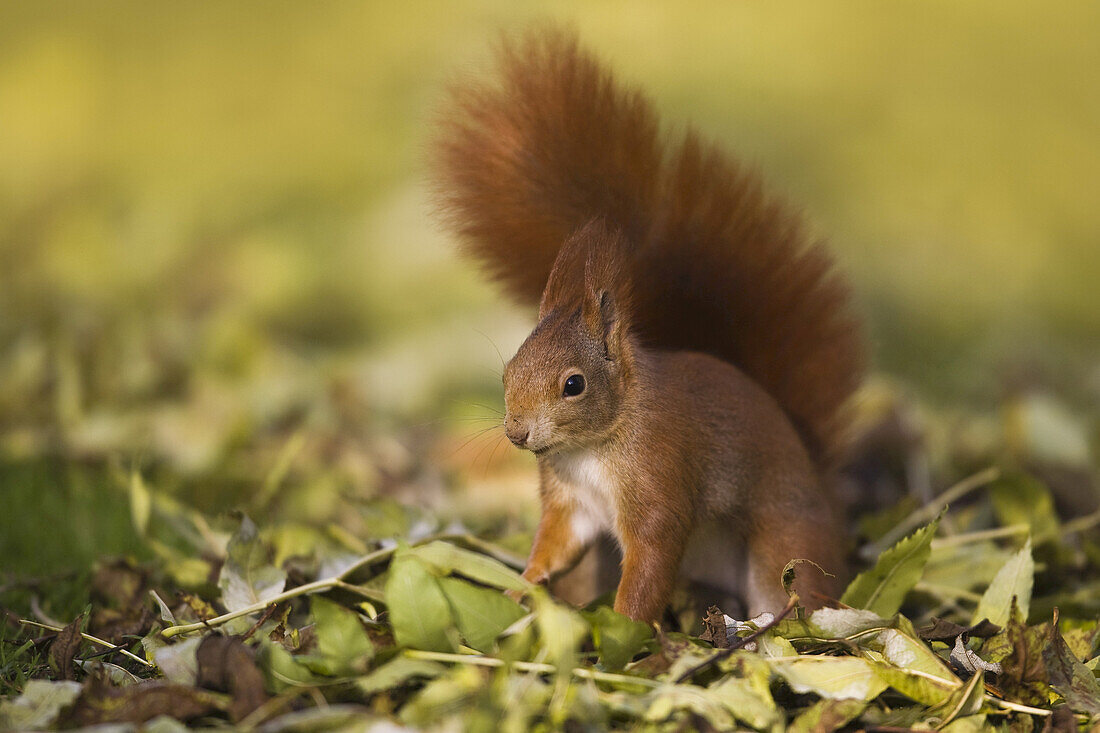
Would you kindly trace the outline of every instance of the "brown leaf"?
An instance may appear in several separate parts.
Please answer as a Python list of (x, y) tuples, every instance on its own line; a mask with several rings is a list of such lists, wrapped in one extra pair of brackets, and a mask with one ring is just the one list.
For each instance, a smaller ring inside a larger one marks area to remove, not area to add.
[(161, 681), (155, 681), (119, 688), (112, 687), (104, 678), (92, 677), (85, 686), (75, 704), (65, 716), (63, 727), (87, 726), (113, 722), (143, 723), (161, 715), (167, 715), (181, 721), (187, 721), (225, 708), (224, 697), (204, 690)]
[(1048, 696), (1049, 674), (1042, 654), (1049, 638), (1050, 630), (1047, 624), (1029, 627), (1012, 616), (1009, 621), (1006, 629), (1011, 651), (1002, 663), (1002, 673), (998, 679), (999, 685), (1010, 699), (1032, 705), (1041, 705), (1047, 703)]
[(1054, 709), (1053, 714), (1049, 716), (1042, 730), (1042, 733), (1077, 733), (1078, 729), (1076, 718), (1068, 706), (1062, 706)]
[(703, 619), (704, 627), (704, 631), (699, 638), (709, 642), (716, 648), (729, 648), (729, 641), (727, 633), (727, 627), (724, 613), (716, 606), (710, 606), (707, 611), (707, 615)]
[(51, 670), (57, 679), (70, 680), (74, 679), (74, 668), (73, 661), (82, 642), (81, 629), (83, 613), (58, 632), (49, 649), (48, 659)]
[(114, 608), (124, 608), (143, 604), (146, 585), (148, 578), (145, 572), (135, 567), (127, 559), (116, 559), (97, 566), (92, 579), (92, 600), (98, 605), (104, 605)]
[(1001, 632), (1001, 628), (985, 619), (973, 626), (962, 626), (933, 616), (933, 625), (919, 630), (919, 634), (922, 639), (929, 641), (939, 641), (952, 644), (958, 636), (962, 635), (964, 643), (971, 637), (986, 639), (992, 637)]
[(231, 700), (228, 709), (231, 720), (238, 722), (269, 699), (264, 687), (264, 676), (255, 664), (251, 650), (237, 638), (212, 634), (203, 639), (196, 653), (198, 668), (197, 684), (204, 688), (231, 693)]
[(1055, 610), (1054, 620), (1051, 625), (1048, 642), (1043, 652), (1043, 658), (1049, 677), (1051, 686), (1064, 698), (1068, 707), (1074, 711), (1086, 713), (1092, 716), (1100, 715), (1100, 685), (1090, 670), (1074, 656), (1059, 632), (1057, 610)]
[(93, 634), (116, 644), (120, 644), (129, 636), (141, 637), (148, 633), (158, 616), (146, 605), (139, 604), (122, 609), (98, 608), (93, 610), (89, 626)]

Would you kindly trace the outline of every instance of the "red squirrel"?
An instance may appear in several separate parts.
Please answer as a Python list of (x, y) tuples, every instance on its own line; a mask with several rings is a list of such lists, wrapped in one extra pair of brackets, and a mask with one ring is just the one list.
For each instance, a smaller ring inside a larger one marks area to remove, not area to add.
[(507, 438), (537, 456), (542, 512), (524, 578), (543, 584), (568, 571), (602, 532), (610, 532), (622, 549), (622, 570), (614, 610), (647, 622), (660, 620), (678, 577), (696, 580), (740, 598), (749, 614), (780, 610), (787, 600), (780, 577), (789, 559), (809, 559), (829, 573), (800, 573), (797, 589), (808, 607), (835, 596), (845, 565), (846, 541), (829, 484), (844, 434), (843, 408), (863, 378), (864, 342), (847, 287), (820, 243), (809, 241), (797, 216), (763, 190), (759, 179), (690, 131), (672, 143), (660, 132), (653, 106), (641, 92), (619, 84), (568, 32), (543, 28), (503, 42), (494, 81), (456, 83), (434, 140), (432, 166), (442, 217), (472, 255), (521, 303), (538, 305), (538, 324), (504, 369)]

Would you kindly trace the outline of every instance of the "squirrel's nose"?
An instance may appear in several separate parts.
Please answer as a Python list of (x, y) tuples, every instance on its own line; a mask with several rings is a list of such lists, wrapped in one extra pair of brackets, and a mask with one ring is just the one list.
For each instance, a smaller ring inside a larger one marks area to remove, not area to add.
[(518, 447), (522, 448), (526, 446), (530, 435), (529, 427), (514, 419), (508, 423), (506, 430), (506, 435), (511, 442)]

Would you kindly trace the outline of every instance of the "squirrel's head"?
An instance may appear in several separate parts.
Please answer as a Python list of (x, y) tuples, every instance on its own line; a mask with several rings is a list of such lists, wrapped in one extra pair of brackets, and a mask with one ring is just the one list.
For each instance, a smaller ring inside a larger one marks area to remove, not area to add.
[[(613, 431), (632, 377), (634, 354), (626, 320), (627, 284), (615, 264), (622, 237), (596, 222), (580, 230), (563, 247), (549, 279), (540, 310), (540, 322), (506, 366), (503, 377), (506, 404), (505, 427), (508, 438), (518, 446), (540, 455), (600, 444)], [(570, 296), (580, 285), (583, 289), (579, 299)]]

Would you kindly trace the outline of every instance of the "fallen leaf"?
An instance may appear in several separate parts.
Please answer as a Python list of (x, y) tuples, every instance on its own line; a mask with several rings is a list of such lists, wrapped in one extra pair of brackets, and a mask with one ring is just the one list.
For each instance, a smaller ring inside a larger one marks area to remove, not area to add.
[(73, 680), (75, 675), (73, 661), (82, 643), (81, 630), (83, 619), (83, 613), (57, 633), (50, 645), (48, 655), (49, 666), (55, 677), (64, 680)]
[(844, 592), (840, 602), (854, 608), (870, 610), (881, 617), (890, 617), (899, 610), (905, 597), (919, 580), (930, 553), (931, 542), (938, 528), (938, 519), (903, 539), (881, 555), (873, 568), (858, 575)]
[(18, 698), (0, 701), (0, 730), (36, 730), (52, 728), (62, 710), (73, 702), (80, 694), (82, 687), (78, 682), (68, 681), (29, 680)]
[(254, 661), (252, 651), (237, 638), (212, 634), (203, 638), (196, 652), (198, 668), (196, 683), (200, 687), (231, 694), (231, 700), (227, 709), (232, 721), (237, 722), (255, 710), (269, 699), (264, 687), (264, 678)]
[[(287, 573), (271, 564), (268, 550), (261, 541), (255, 524), (245, 515), (237, 532), (228, 543), (226, 560), (221, 570), (218, 585), (222, 592), (222, 603), (231, 612), (269, 600), (283, 591)], [(248, 628), (248, 619), (241, 619), (243, 628)]]
[(85, 685), (72, 708), (62, 717), (61, 724), (68, 726), (90, 726), (105, 723), (143, 723), (161, 715), (166, 715), (184, 722), (224, 709), (228, 702), (225, 696), (199, 689), (162, 681), (152, 681), (120, 688), (112, 687), (104, 680), (92, 676)]
[(1011, 558), (999, 571), (983, 595), (972, 617), (972, 624), (984, 619), (1003, 627), (1009, 620), (1013, 598), (1022, 616), (1026, 619), (1029, 611), (1035, 565), (1031, 555), (1031, 544), (1029, 540), (1022, 549)]
[(707, 610), (707, 615), (703, 618), (704, 630), (699, 638), (710, 643), (716, 648), (728, 648), (730, 644), (727, 630), (726, 615), (716, 606), (710, 606)]
[(1056, 617), (1051, 625), (1048, 641), (1043, 651), (1043, 658), (1049, 678), (1050, 684), (1065, 700), (1067, 705), (1076, 712), (1086, 713), (1092, 716), (1100, 716), (1100, 685), (1090, 670), (1073, 655), (1059, 631)]
[(391, 563), (385, 588), (385, 593), (397, 645), (432, 651), (453, 651), (455, 647), (450, 631), (454, 626), (450, 607), (436, 577), (425, 562), (418, 557), (403, 550), (399, 550)]
[(984, 639), (992, 637), (1001, 632), (1002, 628), (983, 618), (978, 624), (969, 626), (962, 626), (940, 618), (932, 617), (933, 624), (918, 631), (919, 637), (927, 641), (939, 641), (953, 644), (956, 637), (962, 636), (964, 643), (972, 637)]

